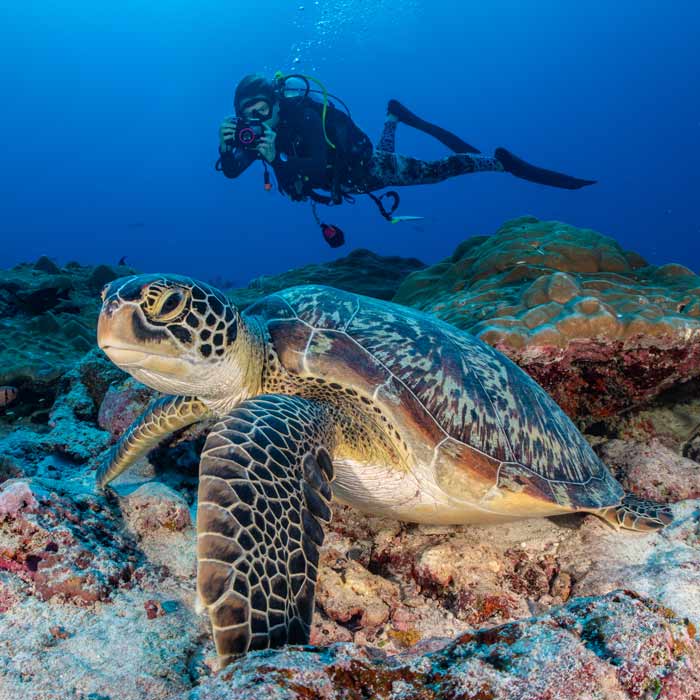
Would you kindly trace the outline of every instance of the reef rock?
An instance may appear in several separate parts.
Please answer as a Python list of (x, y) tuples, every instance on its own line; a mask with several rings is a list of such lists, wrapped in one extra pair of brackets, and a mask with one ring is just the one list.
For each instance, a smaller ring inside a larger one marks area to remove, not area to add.
[(381, 700), (547, 700), (560, 697), (569, 700), (629, 700), (643, 697), (682, 700), (700, 697), (700, 647), (692, 624), (653, 602), (622, 590), (604, 596), (576, 599), (539, 617), (466, 633), (441, 650), (430, 653), (417, 652), (388, 657), (380, 651), (340, 643), (324, 649), (294, 648), (273, 652), (256, 652), (242, 659), (189, 695), (190, 700), (222, 700), (234, 697), (240, 700), (258, 700), (261, 696), (288, 700), (366, 698)]
[(132, 530), (141, 537), (149, 535), (162, 529), (171, 532), (183, 531), (192, 524), (188, 504), (180, 494), (161, 483), (153, 482), (143, 485), (123, 498), (120, 503), (123, 515)]
[(117, 524), (107, 509), (94, 498), (84, 497), (77, 501), (60, 497), (45, 490), (42, 486), (23, 481), (6, 481), (0, 488), (0, 569), (11, 572), (32, 585), (35, 594), (45, 600), (58, 596), (61, 600), (85, 604), (101, 600), (108, 600), (113, 590), (120, 586), (129, 586), (139, 556), (130, 539), (121, 535)]
[(179, 577), (188, 578), (193, 582), (196, 571), (196, 565), (194, 553), (194, 545), (196, 538), (190, 507), (185, 497), (180, 493), (160, 482), (154, 481), (142, 484), (119, 499), (120, 510), (129, 531), (135, 535), (139, 542), (140, 547), (150, 563), (164, 568)]
[(109, 431), (113, 438), (119, 438), (136, 418), (140, 416), (157, 394), (151, 389), (132, 378), (128, 377), (118, 384), (113, 384), (109, 387), (99, 408), (98, 423), (103, 430)]
[(2, 452), (6, 461), (5, 468), (11, 475), (16, 468), (25, 476), (38, 474), (52, 478), (65, 471), (70, 471), (71, 465), (82, 464), (94, 457), (107, 447), (111, 436), (96, 425), (97, 412), (111, 381), (119, 381), (124, 375), (98, 351), (94, 350), (76, 360), (73, 367), (54, 382), (52, 398), (28, 391), (29, 396), (21, 397), (22, 407), (5, 416), (11, 420), (12, 430), (2, 443)]
[(8, 582), (4, 582), (0, 571), (0, 699), (5, 700), (55, 700), (59, 698), (87, 700), (173, 700), (189, 693), (193, 677), (200, 671), (199, 641), (206, 633), (199, 616), (194, 613), (185, 594), (171, 580), (162, 581), (157, 591), (122, 590), (108, 603), (100, 602), (84, 606), (48, 604), (33, 596), (25, 596)]
[[(35, 263), (19, 265), (10, 270), (0, 271), (0, 385), (8, 384), (19, 388), (20, 398), (12, 409), (22, 415), (27, 413), (27, 406), (34, 406), (40, 398), (50, 401), (55, 391), (55, 384), (65, 372), (69, 371), (80, 357), (95, 346), (95, 327), (100, 305), (99, 291), (102, 285), (98, 281), (134, 272), (125, 266), (113, 268), (105, 266), (92, 267), (71, 263), (62, 268), (44, 256)], [(108, 269), (109, 274), (95, 275), (102, 268)]]
[[(644, 536), (626, 531), (616, 532), (595, 516), (577, 515), (519, 521), (492, 526), (461, 526), (443, 527), (405, 524), (373, 518), (360, 525), (361, 516), (349, 508), (336, 505), (320, 561), (319, 592), (318, 641), (346, 640), (345, 632), (321, 624), (327, 616), (348, 632), (355, 643), (371, 643), (394, 653), (433, 637), (454, 636), (472, 628), (518, 620), (579, 595), (601, 595), (617, 588), (629, 588), (649, 596), (700, 625), (700, 553), (697, 546), (699, 501), (686, 501), (674, 507), (676, 521), (664, 531)], [(648, 485), (635, 485), (635, 492), (644, 492)], [(357, 601), (363, 597), (368, 614)], [(396, 590), (384, 583), (399, 584)]]
[(683, 265), (650, 266), (636, 253), (624, 251), (616, 242), (589, 229), (580, 229), (558, 222), (542, 222), (533, 217), (523, 217), (505, 224), (494, 236), (469, 238), (446, 261), (407, 276), (392, 300), (427, 311), (489, 342), (527, 370), (571, 416), (591, 420), (608, 417), (652, 398), (665, 389), (700, 374), (700, 278)]
[(628, 490), (632, 490), (641, 497), (659, 501), (670, 502), (700, 498), (700, 467), (696, 461), (681, 456), (670, 449), (654, 437), (643, 443), (631, 440), (611, 440), (604, 443), (598, 450), (604, 462), (610, 467), (618, 481)]
[(365, 249), (357, 249), (344, 257), (328, 263), (320, 264), (312, 264), (277, 275), (260, 277), (251, 282), (247, 288), (231, 290), (227, 294), (239, 308), (244, 308), (267, 295), (295, 285), (312, 284), (326, 285), (369, 296), (387, 300), (392, 298), (402, 280), (410, 273), (424, 268), (425, 264), (414, 258), (403, 258), (395, 256), (381, 256)]

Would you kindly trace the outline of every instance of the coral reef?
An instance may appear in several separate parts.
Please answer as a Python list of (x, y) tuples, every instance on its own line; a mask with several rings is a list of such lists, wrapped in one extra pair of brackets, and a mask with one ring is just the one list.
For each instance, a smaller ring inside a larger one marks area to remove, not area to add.
[[(615, 531), (591, 514), (477, 527), (418, 526), (364, 515), (336, 502), (320, 556), (317, 604), (310, 646), (252, 654), (219, 672), (206, 618), (197, 612), (194, 589), (197, 458), (208, 423), (182, 430), (119, 478), (106, 495), (94, 489), (94, 470), (108, 448), (155, 395), (119, 371), (92, 346), (99, 287), (120, 270), (57, 265), (45, 259), (0, 275), (0, 322), (20, 339), (30, 369), (18, 374), (11, 366), (14, 349), (4, 346), (1, 384), (18, 388), (16, 399), (0, 409), (0, 700), (20, 697), (143, 700), (215, 700), (232, 697), (449, 699), (514, 700), (661, 698), (667, 700), (700, 698), (700, 659), (695, 629), (700, 622), (700, 469), (692, 447), (700, 413), (700, 378), (674, 385), (694, 373), (690, 363), (669, 374), (650, 372), (644, 388), (635, 372), (643, 369), (640, 338), (598, 335), (594, 343), (611, 341), (619, 365), (606, 380), (611, 393), (625, 366), (630, 373), (608, 413), (586, 392), (587, 372), (603, 366), (590, 338), (560, 346), (508, 346), (505, 335), (497, 342), (532, 373), (549, 357), (551, 377), (558, 376), (571, 415), (596, 417), (587, 436), (626, 488), (641, 496), (674, 503), (674, 525), (651, 535)], [(523, 234), (510, 224), (510, 248), (497, 236), (467, 241), (453, 260), (408, 277), (399, 294), (415, 289), (414, 306), (443, 290), (445, 300), (467, 298), (474, 284), (493, 284), (482, 301), (473, 298), (452, 320), (469, 319), (475, 332), (497, 328), (501, 301), (515, 307), (540, 276), (567, 274), (585, 291), (588, 282), (614, 273), (599, 270), (628, 265), (617, 272), (669, 318), (622, 310), (673, 330), (650, 337), (649, 352), (687, 328), (686, 346), (694, 347), (692, 304), (675, 315), (663, 305), (693, 285), (689, 274), (665, 276), (596, 234), (527, 220)], [(279, 287), (311, 280), (390, 297), (414, 261), (388, 261), (359, 251), (340, 264), (295, 271), (242, 292), (252, 298)], [(539, 227), (552, 235), (540, 241), (550, 263), (578, 267), (564, 272), (510, 264), (520, 243)], [(44, 336), (33, 325), (50, 313), (64, 326), (72, 319), (91, 331), (85, 347), (60, 331)], [(535, 278), (505, 280), (521, 267)], [(50, 358), (36, 350), (57, 340)], [(557, 258), (553, 243), (570, 233)], [(589, 295), (614, 293), (602, 285)], [(576, 347), (576, 361), (561, 359)], [(585, 244), (596, 250), (578, 257)], [(369, 271), (363, 280), (357, 270), (364, 265)], [(646, 398), (644, 405), (616, 414)], [(453, 289), (444, 281), (454, 274)]]
[(36, 263), (19, 265), (10, 270), (0, 272), (0, 385), (11, 385), (23, 398), (7, 408), (20, 416), (41, 415), (46, 404), (50, 404), (56, 392), (56, 383), (95, 343), (95, 328), (99, 305), (99, 293), (104, 283), (134, 271), (124, 266), (114, 268), (104, 265), (89, 267), (70, 262), (62, 269), (47, 257), (41, 257)]
[[(427, 653), (415, 652), (392, 657), (370, 649), (344, 644), (316, 650), (293, 648), (275, 653), (253, 653), (201, 687), (195, 696), (199, 700), (282, 698), (286, 700), (357, 698), (435, 700), (447, 699), (502, 700), (528, 700), (563, 697), (567, 700), (653, 698), (668, 700), (689, 700), (700, 695), (700, 649), (693, 626), (664, 608), (628, 592), (620, 591), (599, 597), (577, 599), (542, 616), (487, 629), (467, 632), (442, 649)], [(643, 640), (639, 639), (639, 629), (646, 631)]]
[(0, 569), (14, 573), (22, 580), (32, 584), (32, 592), (43, 600), (56, 599), (78, 603), (91, 603), (108, 600), (114, 590), (121, 586), (129, 587), (140, 557), (129, 537), (120, 535), (120, 528), (115, 519), (98, 499), (82, 494), (72, 498), (63, 498), (42, 488), (39, 484), (23, 481), (8, 481), (0, 486)]
[(406, 277), (393, 301), (417, 307), (474, 334), (498, 348), (527, 370), (571, 416), (593, 420), (608, 417), (657, 396), (661, 391), (700, 374), (700, 278), (683, 265), (670, 264), (659, 267), (648, 265), (637, 253), (625, 251), (614, 241), (593, 231), (555, 222), (542, 222), (533, 217), (523, 217), (504, 224), (492, 237), (474, 237), (461, 244), (450, 259)]
[[(604, 594), (616, 588), (629, 588), (645, 594), (700, 624), (700, 554), (697, 548), (698, 501), (686, 501), (675, 507), (676, 522), (664, 532), (648, 536), (614, 532), (594, 516), (570, 516), (517, 522), (489, 527), (445, 527), (408, 525), (360, 515), (345, 506), (336, 506), (321, 558), (317, 622), (312, 642), (349, 641), (374, 644), (393, 652), (435, 636), (454, 636), (465, 629), (503, 623), (539, 613), (574, 596)], [(653, 479), (633, 485), (638, 494), (650, 489)], [(343, 629), (322, 624), (326, 616)], [(672, 580), (667, 576), (670, 568), (675, 572)]]
[(344, 257), (325, 264), (312, 264), (277, 275), (259, 277), (243, 289), (228, 290), (229, 297), (240, 308), (244, 308), (267, 295), (292, 286), (304, 284), (322, 284), (382, 299), (392, 299), (401, 281), (410, 273), (424, 268), (425, 264), (414, 258), (403, 258), (395, 256), (381, 256), (364, 249), (357, 249)]

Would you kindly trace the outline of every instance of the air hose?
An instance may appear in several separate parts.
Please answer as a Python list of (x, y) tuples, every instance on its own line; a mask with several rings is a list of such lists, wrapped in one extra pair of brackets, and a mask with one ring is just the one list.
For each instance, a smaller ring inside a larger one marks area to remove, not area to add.
[(302, 74), (294, 74), (284, 75), (281, 71), (277, 71), (274, 77), (277, 82), (282, 85), (292, 78), (298, 78), (303, 80), (306, 84), (305, 97), (311, 92), (310, 81), (318, 85), (321, 89), (323, 96), (322, 123), (324, 138), (327, 143), (331, 148), (336, 149), (336, 145), (329, 139), (326, 129), (326, 119), (329, 102), (329, 94), (325, 86), (321, 81), (314, 77)]

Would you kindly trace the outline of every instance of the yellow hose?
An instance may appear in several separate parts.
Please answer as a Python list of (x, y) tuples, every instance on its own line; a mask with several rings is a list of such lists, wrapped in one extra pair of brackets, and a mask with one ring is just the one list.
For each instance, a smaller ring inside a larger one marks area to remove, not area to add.
[(316, 84), (321, 88), (323, 95), (322, 124), (324, 139), (331, 148), (336, 149), (336, 146), (328, 137), (326, 129), (326, 118), (329, 101), (328, 98), (328, 92), (324, 84), (319, 80), (312, 76), (301, 74), (292, 74), (285, 76), (281, 71), (277, 71), (274, 76), (277, 81), (283, 82), (290, 77), (297, 75)]

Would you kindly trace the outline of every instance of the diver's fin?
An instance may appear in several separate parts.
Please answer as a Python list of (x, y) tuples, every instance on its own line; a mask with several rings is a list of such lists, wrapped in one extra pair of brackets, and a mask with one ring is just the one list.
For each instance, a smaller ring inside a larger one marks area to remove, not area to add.
[(402, 215), (404, 216), (392, 216), (391, 223), (394, 224), (405, 222), (416, 221), (426, 219), (422, 216)]
[(516, 156), (504, 148), (497, 148), (494, 155), (501, 163), (506, 171), (522, 179), (541, 184), (559, 188), (574, 190), (596, 183), (598, 181), (581, 179), (561, 173), (532, 165)]
[(401, 122), (416, 129), (428, 134), (438, 140), (455, 153), (468, 153), (479, 154), (479, 150), (465, 142), (454, 134), (438, 126), (428, 122), (420, 118), (396, 100), (390, 99), (388, 105), (387, 110), (389, 114), (395, 116)]

